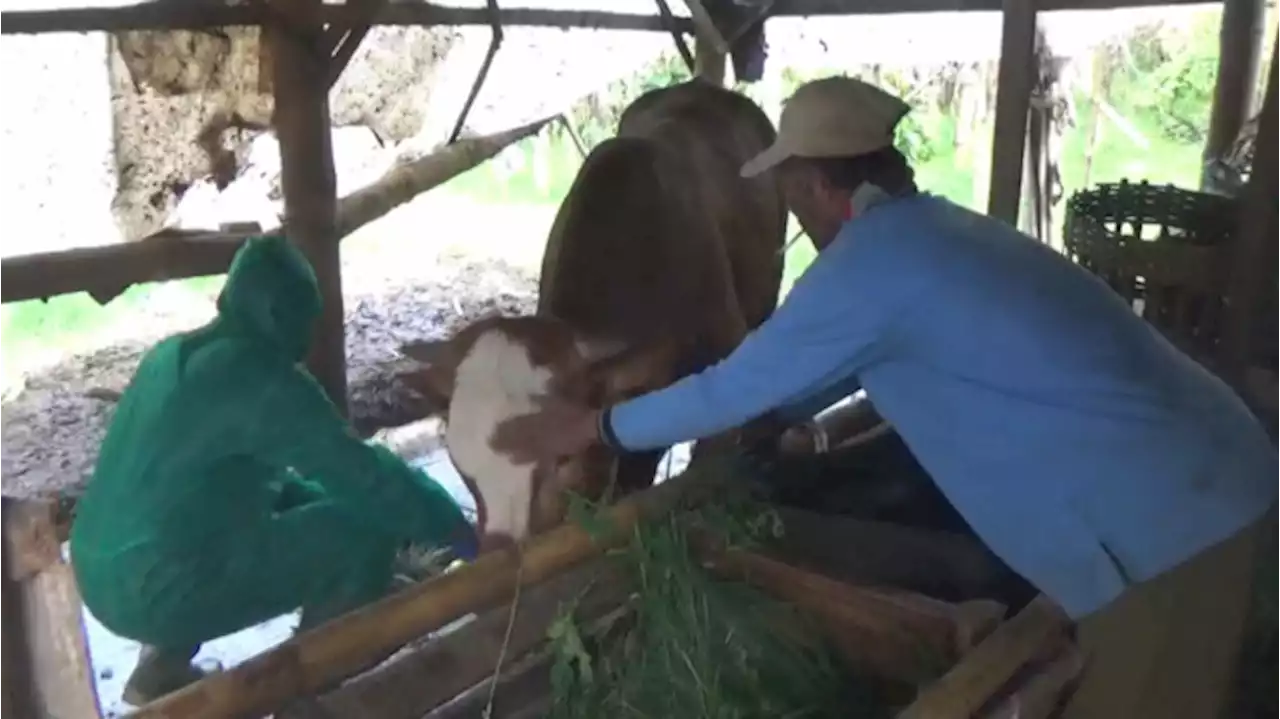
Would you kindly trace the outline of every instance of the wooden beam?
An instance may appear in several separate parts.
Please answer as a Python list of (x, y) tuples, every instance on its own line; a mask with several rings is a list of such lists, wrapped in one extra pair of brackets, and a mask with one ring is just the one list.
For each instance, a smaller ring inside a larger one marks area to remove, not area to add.
[(1219, 359), (1222, 372), (1231, 383), (1247, 385), (1255, 322), (1259, 319), (1257, 310), (1264, 272), (1275, 272), (1277, 253), (1278, 182), (1277, 177), (1277, 49), (1273, 49), (1270, 72), (1255, 142), (1253, 166), (1248, 180), (1238, 200), (1237, 231), (1230, 253), (1229, 266), (1224, 296), (1224, 311)]
[[(933, 12), (975, 11), (998, 12), (1002, 10), (1002, 0), (777, 0), (770, 16), (831, 16)], [(1153, 7), (1198, 4), (1206, 4), (1206, 0), (1037, 0), (1034, 7), (1039, 11), (1076, 10), (1100, 10), (1136, 7)]]
[(730, 49), (728, 42), (722, 35), (708, 11), (701, 0), (683, 0), (690, 11), (690, 18), (694, 26), (695, 38), (699, 41), (705, 43), (709, 49), (721, 55), (727, 54)]
[[(93, 7), (34, 10), (5, 11), (0, 31), (4, 35), (61, 32), (197, 29), (227, 26), (259, 26), (270, 22), (272, 14), (263, 2), (228, 5), (217, 3), (147, 2), (119, 7)], [(629, 30), (667, 31), (668, 27), (661, 18), (653, 15), (596, 11), (570, 11), (527, 8), (502, 9), (501, 18), (503, 26), (519, 26)], [(485, 8), (446, 7), (423, 2), (389, 2), (377, 13), (374, 25), (419, 26), (454, 26), (491, 24)], [(326, 23), (339, 23), (347, 14), (347, 8), (340, 4), (325, 4), (320, 13)], [(680, 32), (692, 33), (692, 23), (686, 18), (676, 18)]]
[(1035, 58), (1035, 42), (1037, 10), (1035, 0), (1003, 0), (1001, 55), (998, 73), (989, 195), (988, 214), (1016, 226), (1021, 198), (1028, 115), (1037, 69)]
[(699, 36), (695, 38), (694, 55), (694, 74), (702, 79), (720, 86), (724, 86), (726, 79), (726, 54), (717, 50), (713, 44)]
[[(0, 258), (0, 298), (4, 303), (43, 298), (85, 290), (101, 303), (110, 301), (131, 285), (224, 273), (238, 249), (248, 237), (279, 232), (280, 227), (262, 231), (219, 232), (166, 230), (137, 242)], [(537, 133), (548, 120), (544, 119), (499, 133), (462, 140), (420, 158), (397, 164), (378, 180), (337, 202), (338, 236), (344, 237), (402, 204), (489, 159), (509, 145)]]
[(333, 159), (328, 98), (330, 71), (329, 49), (323, 46), (324, 19), (321, 15), (322, 0), (274, 0), (293, 21), (276, 21), (265, 26), (263, 38), (272, 48), (275, 107), (274, 122), (281, 155), (286, 234), (291, 241), (305, 253), (315, 273), (323, 303), (307, 360), (309, 369), (341, 413), (346, 416), (347, 384), (341, 267), (337, 221), (336, 178)]
[[(1205, 163), (1220, 158), (1228, 153), (1244, 125), (1254, 112), (1260, 60), (1265, 32), (1266, 0), (1224, 0), (1220, 32), (1218, 68), (1209, 126), (1203, 154)], [(1202, 170), (1202, 187), (1205, 178)]]
[(230, 232), (187, 232), (167, 230), (135, 242), (9, 257), (0, 260), (0, 298), (4, 303), (49, 297), (86, 290), (101, 303), (108, 302), (132, 285), (225, 272), (236, 252), (246, 239), (256, 233)]
[[(269, 11), (257, 3), (236, 5), (171, 3), (152, 2), (120, 7), (99, 7), (5, 11), (1, 34), (180, 29), (203, 29), (212, 27), (264, 25), (269, 20)], [(821, 16), (963, 11), (1001, 11), (1001, 0), (777, 0), (773, 16)], [(525, 8), (503, 9), (502, 25), (520, 26), (658, 31), (669, 30), (660, 16), (599, 11), (568, 11)], [(379, 13), (374, 25), (423, 26), (489, 25), (484, 8), (443, 7), (424, 2), (392, 2)], [(1038, 11), (1087, 10), (1203, 4), (1204, 0), (1039, 0)], [(342, 5), (326, 4), (323, 13), (327, 22), (344, 14)], [(675, 19), (679, 32), (694, 33), (692, 20), (679, 17)]]
[(467, 566), (415, 586), (294, 637), (279, 646), (229, 670), (215, 674), (137, 710), (132, 719), (203, 716), (214, 717), (265, 716), (298, 697), (325, 690), (413, 640), (434, 631), (468, 613), (490, 609), (510, 600), (517, 585), (534, 585), (600, 555), (605, 549), (624, 542), (640, 518), (669, 510), (673, 505), (703, 497), (718, 487), (714, 477), (683, 474), (618, 503), (598, 515), (601, 527), (612, 527), (612, 532), (591, 533), (573, 524), (565, 524), (530, 541), (520, 554), (509, 549), (487, 553)]

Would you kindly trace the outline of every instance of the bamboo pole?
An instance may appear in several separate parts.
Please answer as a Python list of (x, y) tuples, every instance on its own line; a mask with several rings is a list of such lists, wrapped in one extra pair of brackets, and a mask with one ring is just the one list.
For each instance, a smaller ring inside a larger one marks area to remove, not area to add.
[(713, 572), (744, 580), (820, 619), (848, 661), (880, 677), (922, 684), (942, 674), (979, 639), (988, 635), (1005, 613), (1004, 605), (985, 601), (953, 605), (913, 593), (857, 587), (744, 550), (722, 550), (704, 546), (702, 553)]
[[(0, 262), (0, 299), (7, 303), (87, 290), (100, 304), (109, 301), (134, 284), (224, 273), (237, 250), (248, 237), (263, 234), (264, 230), (224, 232), (168, 230), (135, 242), (3, 258)], [(337, 201), (337, 237), (341, 238), (388, 213), (392, 209), (490, 159), (511, 144), (536, 133), (547, 120), (542, 120), (492, 135), (463, 139), (428, 155), (396, 165), (373, 184)], [(279, 232), (278, 227), (265, 232)]]
[[(408, 655), (353, 680), (314, 701), (324, 711), (336, 717), (376, 716), (380, 719), (417, 719), (491, 677), (502, 649), (509, 618), (509, 606), (498, 606), (451, 633), (433, 640)], [(523, 592), (517, 612), (517, 620), (507, 644), (508, 656), (519, 657), (535, 649), (545, 638), (547, 629), (570, 603), (574, 603), (576, 617), (588, 622), (625, 602), (629, 589), (622, 578), (594, 562)], [(301, 719), (287, 713), (282, 719)]]
[(466, 567), (415, 586), (290, 639), (278, 647), (228, 671), (217, 673), (137, 710), (131, 717), (162, 719), (209, 719), (267, 715), (295, 698), (317, 693), (381, 660), (411, 640), (427, 634), (471, 612), (486, 610), (512, 598), (518, 581), (524, 586), (539, 583), (587, 560), (622, 542), (639, 520), (711, 491), (719, 483), (711, 476), (686, 474), (668, 481), (604, 510), (600, 523), (615, 530), (594, 538), (577, 525), (567, 524), (534, 539), (518, 554), (512, 550), (490, 552)]
[(436, 151), (425, 157), (400, 164), (390, 170), (376, 182), (351, 194), (340, 202), (337, 222), (340, 236), (344, 237), (359, 228), (387, 214), (397, 207), (434, 188), (493, 157), (510, 145), (536, 134), (553, 118), (547, 117), (513, 129), (487, 136), (461, 139)]

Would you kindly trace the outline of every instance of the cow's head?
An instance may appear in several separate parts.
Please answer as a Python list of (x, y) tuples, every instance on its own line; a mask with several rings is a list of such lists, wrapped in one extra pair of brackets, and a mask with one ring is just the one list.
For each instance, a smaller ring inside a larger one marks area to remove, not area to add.
[(586, 337), (559, 320), (545, 317), (490, 317), (472, 323), (447, 339), (406, 344), (401, 351), (420, 365), (406, 381), (436, 407), (444, 409), (446, 419), (445, 440), (451, 459), (475, 497), (482, 550), (521, 539), (561, 523), (567, 508), (565, 492), (572, 491), (597, 499), (607, 488), (614, 471), (615, 456), (603, 447), (594, 447), (582, 455), (560, 459), (554, 463), (518, 465), (492, 449), (489, 442), (497, 425), (509, 418), (534, 411), (538, 397), (552, 395), (587, 406), (602, 407), (669, 383), (674, 379), (674, 345), (634, 346), (615, 338)]

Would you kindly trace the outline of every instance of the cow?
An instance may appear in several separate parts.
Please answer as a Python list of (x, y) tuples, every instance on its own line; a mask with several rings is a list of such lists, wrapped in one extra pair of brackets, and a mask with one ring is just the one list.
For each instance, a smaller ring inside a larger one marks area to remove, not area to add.
[(787, 213), (776, 177), (741, 178), (740, 166), (774, 142), (775, 129), (763, 111), (745, 96), (697, 79), (643, 94), (623, 112), (616, 136), (601, 143), (585, 159), (552, 225), (542, 263), (537, 311), (532, 317), (485, 317), (444, 340), (407, 344), (402, 351), (419, 365), (407, 380), (435, 406), (445, 408), (445, 443), (453, 462), (475, 496), (484, 547), (516, 542), (563, 522), (570, 491), (598, 500), (613, 486), (619, 496), (652, 484), (662, 451), (617, 456), (601, 446), (549, 466), (516, 465), (489, 447), (490, 436), (500, 421), (532, 410), (537, 397), (548, 393), (600, 407), (661, 387), (722, 360), (775, 310), (780, 289)]

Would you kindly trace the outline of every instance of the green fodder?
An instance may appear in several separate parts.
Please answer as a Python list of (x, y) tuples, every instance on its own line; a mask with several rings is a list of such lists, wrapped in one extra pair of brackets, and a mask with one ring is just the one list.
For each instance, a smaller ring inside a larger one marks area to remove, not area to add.
[(732, 719), (754, 717), (871, 717), (885, 714), (871, 686), (851, 676), (821, 637), (821, 632), (791, 607), (743, 583), (717, 579), (701, 566), (689, 546), (690, 529), (699, 528), (739, 546), (779, 527), (776, 518), (751, 503), (731, 501), (699, 512), (674, 513), (637, 526), (626, 546), (614, 554), (635, 585), (636, 596), (621, 629), (593, 640), (582, 635), (570, 614), (565, 614), (551, 627), (553, 719), (644, 718)]

